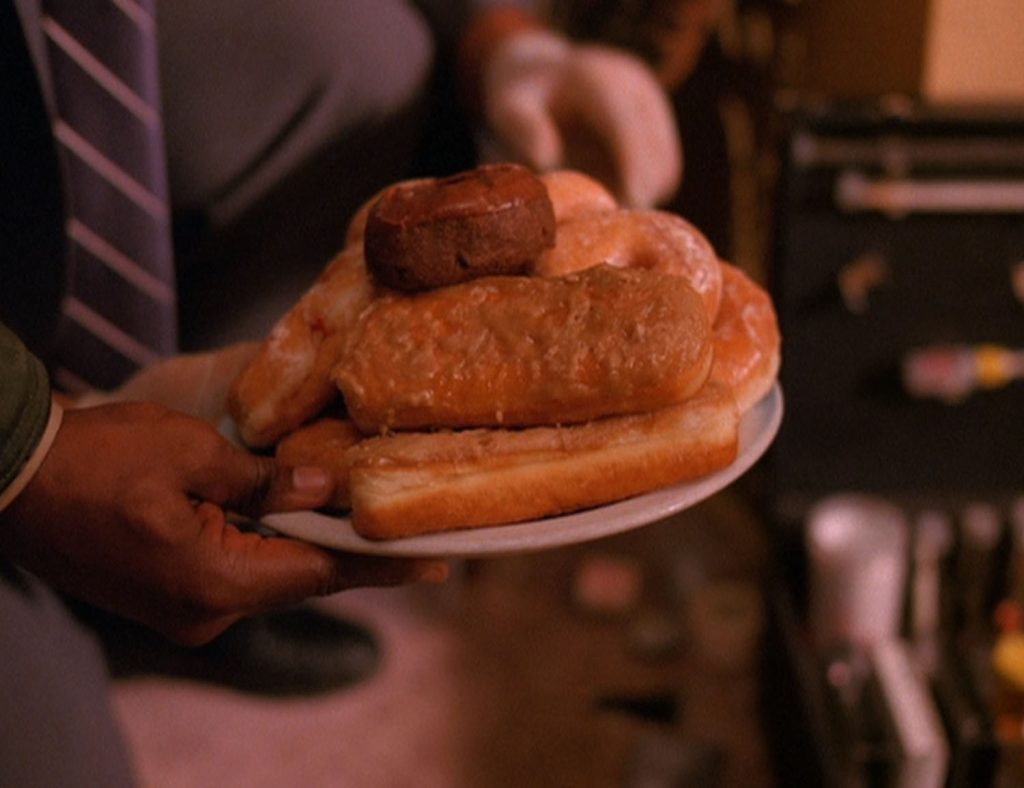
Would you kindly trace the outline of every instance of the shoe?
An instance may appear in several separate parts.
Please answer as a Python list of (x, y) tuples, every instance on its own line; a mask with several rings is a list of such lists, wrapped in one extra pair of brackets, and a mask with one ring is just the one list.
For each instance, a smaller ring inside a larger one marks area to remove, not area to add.
[(139, 625), (92, 609), (79, 616), (97, 635), (106, 654), (110, 673), (114, 679), (144, 676), (164, 676), (224, 687), (250, 694), (277, 697), (319, 695), (345, 688), (370, 678), (380, 663), (379, 647), (372, 633), (360, 625), (315, 610), (307, 606), (300, 606), (240, 620), (216, 639), (201, 647), (180, 646)]

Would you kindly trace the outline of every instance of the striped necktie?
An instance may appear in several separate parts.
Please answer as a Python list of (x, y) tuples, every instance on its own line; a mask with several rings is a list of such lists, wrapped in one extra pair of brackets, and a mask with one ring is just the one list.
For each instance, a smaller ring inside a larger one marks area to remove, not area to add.
[(68, 213), (65, 225), (69, 249), (67, 287), (56, 339), (55, 383), (73, 393), (88, 388), (112, 389), (137, 369), (175, 352), (177, 332), (173, 261), (157, 71), (154, 0), (42, 0), (42, 19), (55, 97), (54, 133), (66, 172)]

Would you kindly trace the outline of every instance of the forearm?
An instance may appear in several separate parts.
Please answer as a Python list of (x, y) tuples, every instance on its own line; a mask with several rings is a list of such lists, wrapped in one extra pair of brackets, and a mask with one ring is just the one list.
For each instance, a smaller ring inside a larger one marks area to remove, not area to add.
[(507, 35), (527, 27), (537, 27), (532, 9), (535, 3), (530, 0), (412, 0), (411, 4), (416, 7), (427, 23), (434, 38), (436, 54), (453, 72), (463, 99), (471, 111), (478, 110), (481, 77), (486, 57)]
[(457, 41), (469, 24), (485, 13), (496, 9), (515, 8), (525, 13), (531, 13), (536, 3), (529, 0), (412, 0), (412, 4), (417, 8), (437, 35), (444, 40)]
[(468, 108), (474, 112), (479, 111), (483, 76), (488, 57), (505, 41), (511, 36), (526, 30), (538, 29), (541, 25), (528, 9), (528, 3), (481, 3), (477, 12), (462, 30), (456, 49), (456, 63), (460, 88)]

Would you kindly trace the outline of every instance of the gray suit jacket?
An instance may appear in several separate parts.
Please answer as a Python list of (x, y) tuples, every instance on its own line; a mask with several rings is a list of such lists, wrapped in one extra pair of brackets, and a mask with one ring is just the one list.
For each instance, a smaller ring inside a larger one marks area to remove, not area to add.
[[(10, 325), (37, 355), (47, 358), (64, 283), (63, 190), (59, 165), (49, 123), (50, 92), (45, 44), (39, 21), (38, 0), (0, 0), (0, 59), (4, 64), (0, 91), (0, 173), (0, 320)], [(499, 0), (411, 0), (427, 20), (440, 51), (449, 51), (470, 14)], [(328, 120), (314, 138), (303, 143), (311, 149), (340, 132), (328, 123), (344, 122), (344, 112), (320, 112)], [(205, 132), (197, 138), (183, 136), (176, 148), (192, 153), (210, 133)], [(190, 87), (203, 78), (202, 68), (193, 75), (176, 62), (179, 80)], [(174, 0), (168, 0), (161, 23), (176, 21)], [(162, 44), (189, 38), (187, 28)], [(366, 30), (341, 30), (357, 40)], [(280, 177), (278, 173), (268, 172), (263, 179)], [(181, 72), (191, 77), (182, 81)], [(258, 165), (267, 163), (256, 157)], [(353, 119), (363, 121), (357, 113)]]

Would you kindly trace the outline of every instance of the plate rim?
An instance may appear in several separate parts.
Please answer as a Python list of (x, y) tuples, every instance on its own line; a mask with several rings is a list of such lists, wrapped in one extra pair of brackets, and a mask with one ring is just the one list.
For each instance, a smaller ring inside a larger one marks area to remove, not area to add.
[[(336, 516), (310, 510), (269, 514), (262, 517), (259, 523), (277, 534), (306, 541), (323, 547), (357, 554), (406, 558), (459, 558), (492, 557), (541, 551), (600, 539), (657, 522), (694, 506), (727, 487), (747, 472), (767, 451), (780, 427), (784, 409), (784, 399), (780, 383), (775, 381), (768, 393), (743, 416), (740, 426), (740, 447), (736, 460), (727, 467), (706, 476), (586, 510), (529, 521), (503, 525), (461, 529), (386, 540), (368, 540), (355, 533), (347, 516)], [(590, 520), (607, 521), (600, 527), (586, 528)]]

